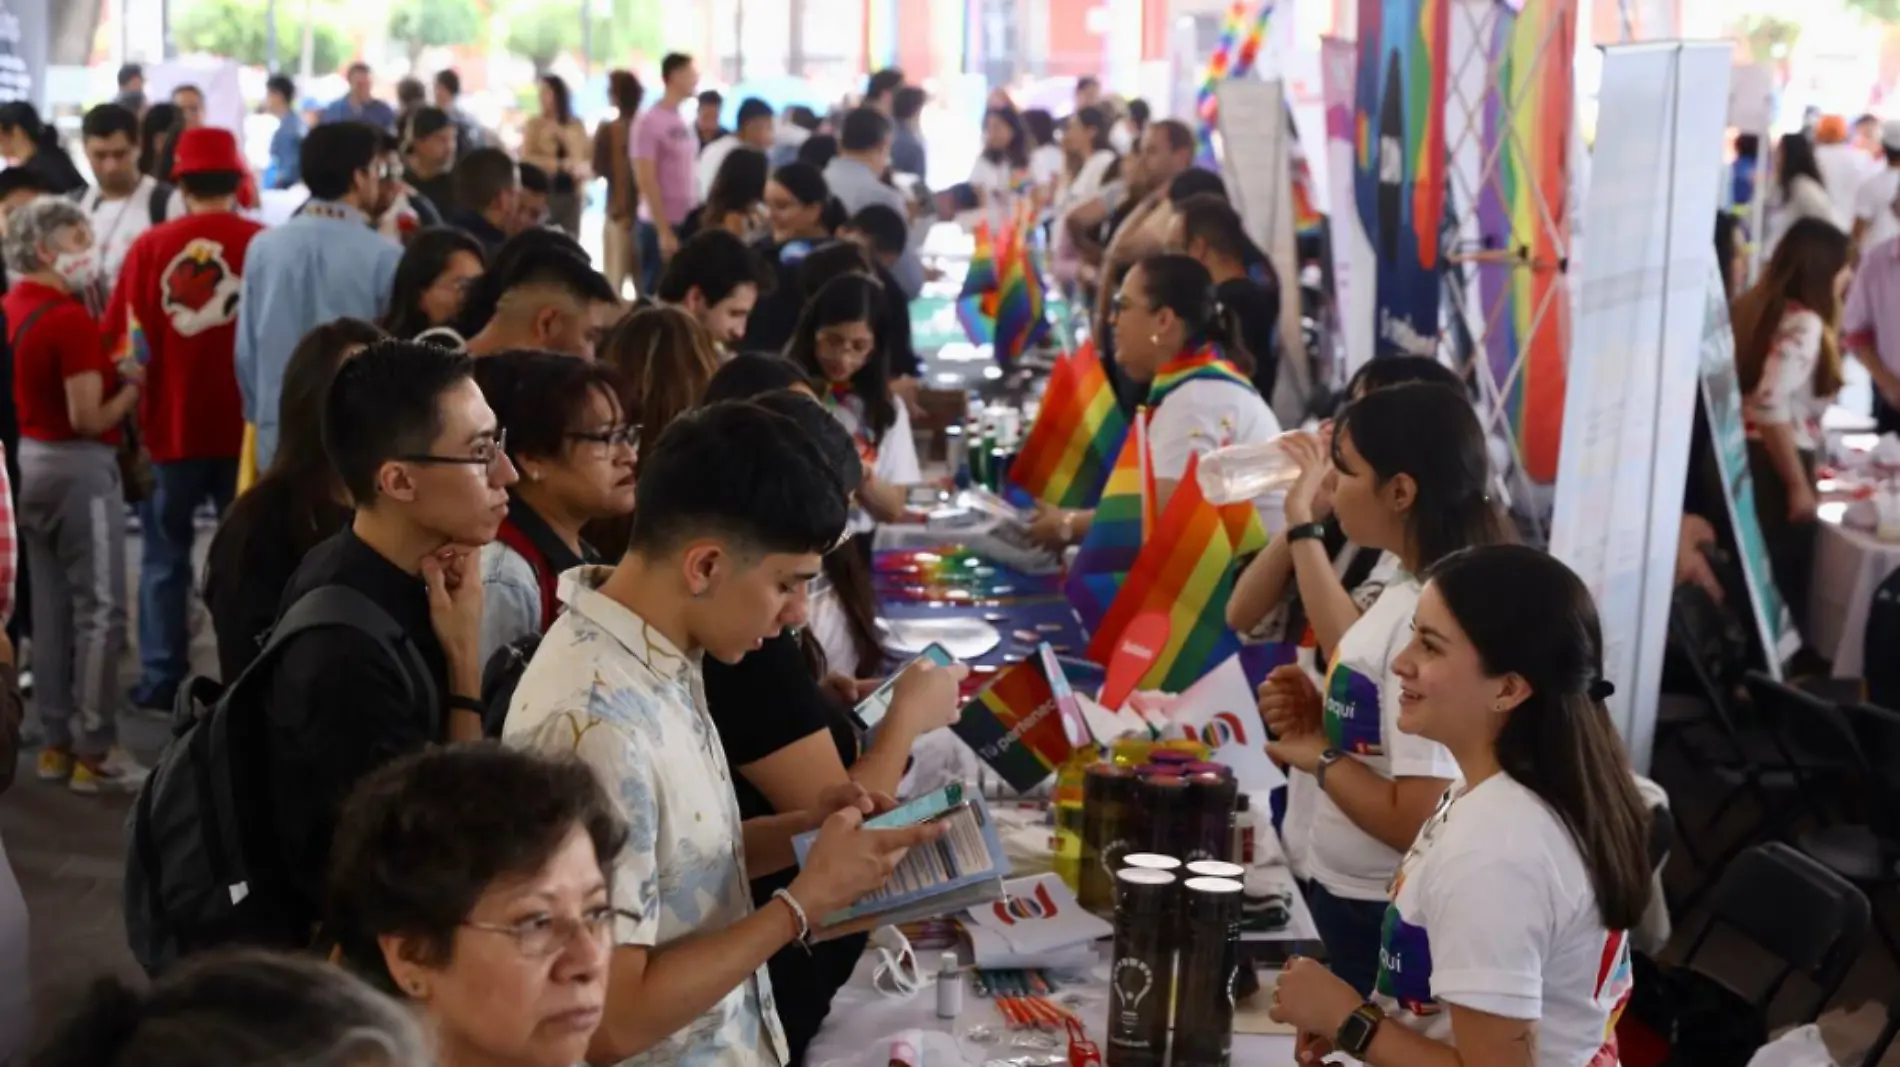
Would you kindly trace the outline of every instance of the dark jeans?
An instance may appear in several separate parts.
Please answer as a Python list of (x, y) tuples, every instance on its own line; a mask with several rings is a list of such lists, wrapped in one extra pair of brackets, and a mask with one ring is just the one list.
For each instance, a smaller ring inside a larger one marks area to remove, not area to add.
[(1369, 997), (1373, 991), (1379, 971), (1379, 957), (1387, 902), (1355, 900), (1335, 896), (1314, 880), (1303, 885), (1308, 905), (1321, 938), (1326, 946), (1331, 970), (1363, 996)]
[[(1788, 488), (1765, 447), (1752, 439), (1747, 446), (1757, 517), (1776, 587), (1804, 641), (1810, 636), (1809, 600), (1812, 570), (1818, 527), (1814, 519), (1801, 522), (1790, 521), (1788, 514)], [(1812, 451), (1801, 451), (1798, 457), (1811, 485), (1817, 458)]]
[(657, 230), (649, 221), (639, 221), (636, 225), (636, 238), (638, 243), (640, 276), (639, 281), (639, 296), (651, 298), (664, 269)]
[(237, 459), (194, 459), (153, 464), (154, 485), (151, 497), (140, 505), (143, 539), (139, 593), (138, 636), (141, 672), (132, 700), (141, 707), (169, 709), (189, 667), (189, 597), (191, 589), (194, 516), (200, 504), (209, 501), (220, 515), (229, 507), (235, 491)]

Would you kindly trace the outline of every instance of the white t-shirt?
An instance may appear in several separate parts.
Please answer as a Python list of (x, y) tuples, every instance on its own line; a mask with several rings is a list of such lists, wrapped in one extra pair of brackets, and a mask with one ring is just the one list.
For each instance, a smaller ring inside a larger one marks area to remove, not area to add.
[[(906, 486), (921, 482), (922, 476), (907, 408), (900, 398), (893, 398), (896, 418), (880, 441), (873, 442), (863, 428), (862, 402), (853, 395), (829, 406), (834, 416), (857, 443), (868, 474), (889, 485)], [(875, 529), (876, 521), (860, 508), (854, 509), (847, 531), (854, 535)]]
[(1846, 143), (1816, 146), (1814, 153), (1818, 170), (1833, 208), (1836, 223), (1844, 229), (1850, 225), (1855, 213), (1858, 192), (1862, 183), (1884, 165), (1856, 146)]
[[(89, 190), (80, 204), (91, 216), (95, 245), (100, 249), (101, 281), (107, 291), (115, 283), (132, 243), (152, 227), (152, 199), (159, 183), (148, 175), (142, 176), (130, 195), (122, 199), (104, 200), (97, 189)], [(174, 188), (162, 214), (163, 220), (168, 221), (182, 217), (186, 211), (182, 193)]]
[(1383, 934), (1376, 998), (1395, 1021), (1444, 1043), (1453, 1043), (1449, 1004), (1506, 1018), (1537, 1021), (1537, 1067), (1613, 1067), (1617, 1062), (1613, 1030), (1633, 987), (1627, 932), (1605, 930), (1580, 851), (1559, 818), (1529, 789), (1500, 771), (1469, 790), (1455, 784), (1406, 855), (1394, 883)]
[[(1385, 778), (1419, 777), (1452, 780), (1459, 774), (1454, 759), (1444, 746), (1398, 729), (1400, 687), (1391, 663), (1410, 640), (1410, 625), (1422, 588), (1416, 577), (1399, 573), (1342, 637), (1332, 659), (1322, 691), (1324, 732), (1330, 744)], [(1307, 858), (1308, 874), (1336, 896), (1354, 900), (1383, 901), (1402, 854), (1357, 826), (1328, 795), (1314, 788), (1312, 795), (1311, 847)], [(1289, 795), (1289, 819), (1295, 796)]]
[[(1314, 776), (1290, 767), (1287, 772), (1289, 793), (1281, 828), (1282, 845), (1294, 875), (1303, 881), (1311, 877), (1309, 859), (1312, 848), (1312, 834), (1318, 784)], [(1270, 613), (1254, 629), (1238, 635), (1244, 644), (1277, 641), (1298, 643), (1295, 662), (1322, 691), (1325, 683), (1325, 665), (1318, 660), (1318, 648), (1307, 639), (1311, 634), (1310, 622), (1301, 635), (1288, 632), (1288, 611), (1291, 595)], [(1382, 551), (1365, 579), (1347, 591), (1362, 613), (1376, 603), (1387, 584), (1400, 578), (1403, 573), (1397, 556)], [(1333, 559), (1334, 570), (1342, 579), (1360, 552), (1367, 551), (1348, 542)]]
[[(1147, 430), (1156, 480), (1178, 480), (1184, 476), (1190, 457), (1236, 443), (1265, 443), (1282, 431), (1272, 410), (1256, 392), (1231, 381), (1203, 379), (1186, 381), (1169, 391), (1154, 412)], [(1266, 531), (1272, 535), (1284, 527), (1283, 505), (1284, 492), (1274, 492), (1254, 502)]]
[(1030, 155), (1030, 172), (1032, 180), (1039, 188), (1049, 187), (1063, 174), (1065, 158), (1061, 148), (1053, 143), (1035, 148)]
[(1855, 219), (1868, 221), (1869, 226), (1859, 246), (1863, 249), (1868, 249), (1900, 235), (1900, 220), (1894, 213), (1894, 201), (1900, 194), (1900, 169), (1885, 167), (1862, 182), (1855, 198)]
[(980, 153), (973, 166), (968, 183), (975, 189), (987, 191), (992, 199), (1013, 193), (1014, 187), (1014, 172), (1007, 157), (994, 161)]

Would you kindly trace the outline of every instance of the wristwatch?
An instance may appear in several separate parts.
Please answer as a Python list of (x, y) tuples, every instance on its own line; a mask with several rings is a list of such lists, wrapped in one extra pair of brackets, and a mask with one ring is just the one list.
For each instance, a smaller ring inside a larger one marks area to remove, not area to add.
[(1305, 540), (1323, 540), (1326, 532), (1325, 524), (1318, 522), (1309, 522), (1290, 526), (1286, 529), (1283, 535), (1290, 544)]
[(1386, 1018), (1385, 1012), (1375, 1003), (1366, 1002), (1354, 1010), (1341, 1025), (1334, 1038), (1334, 1048), (1358, 1059), (1363, 1060), (1381, 1024)]
[(1327, 769), (1333, 764), (1344, 758), (1346, 754), (1341, 749), (1329, 747), (1323, 751), (1315, 767), (1315, 778), (1320, 788), (1324, 793)]

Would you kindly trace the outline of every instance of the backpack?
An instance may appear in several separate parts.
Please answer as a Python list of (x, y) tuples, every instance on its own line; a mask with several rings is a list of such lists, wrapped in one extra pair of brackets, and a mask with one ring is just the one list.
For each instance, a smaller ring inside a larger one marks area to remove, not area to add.
[(260, 686), (291, 638), (308, 630), (346, 626), (373, 638), (397, 665), (411, 700), (429, 709), (432, 735), (440, 733), (441, 706), (433, 676), (400, 625), (367, 595), (342, 585), (327, 585), (303, 594), (281, 617), (263, 648), (237, 679), (226, 685), (194, 676), (180, 689), (172, 721), (172, 736), (139, 792), (128, 821), (128, 845), (123, 902), (129, 946), (142, 967), (153, 976), (188, 954), (233, 943), (299, 950), (311, 944), (314, 922), (269, 857), (269, 806), (263, 767), (263, 728), (269, 717)]
[(1900, 647), (1900, 570), (1896, 570), (1881, 581), (1875, 590), (1869, 609), (1863, 641), (1863, 671), (1868, 702), (1882, 708), (1900, 708), (1900, 657), (1894, 656), (1894, 650)]
[(558, 588), (559, 576), (550, 562), (529, 536), (511, 521), (504, 521), (498, 529), (497, 540), (523, 557), (534, 572), (540, 600), (540, 624), (537, 632), (522, 637), (496, 650), (483, 667), (480, 700), (483, 707), (484, 737), (499, 738), (515, 691), (544, 634), (559, 612)]

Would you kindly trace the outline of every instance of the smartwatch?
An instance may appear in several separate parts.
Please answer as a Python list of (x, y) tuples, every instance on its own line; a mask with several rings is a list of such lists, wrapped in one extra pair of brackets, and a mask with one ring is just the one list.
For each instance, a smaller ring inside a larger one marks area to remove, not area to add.
[(1327, 769), (1332, 765), (1345, 757), (1345, 753), (1337, 748), (1327, 748), (1322, 753), (1315, 767), (1315, 778), (1320, 788), (1324, 793)]
[(1386, 1017), (1385, 1012), (1374, 1003), (1366, 1002), (1354, 1010), (1341, 1025), (1334, 1038), (1334, 1048), (1358, 1059), (1363, 1060), (1381, 1024)]
[(1290, 544), (1305, 540), (1323, 540), (1326, 532), (1325, 524), (1318, 522), (1309, 522), (1288, 527), (1283, 535)]

